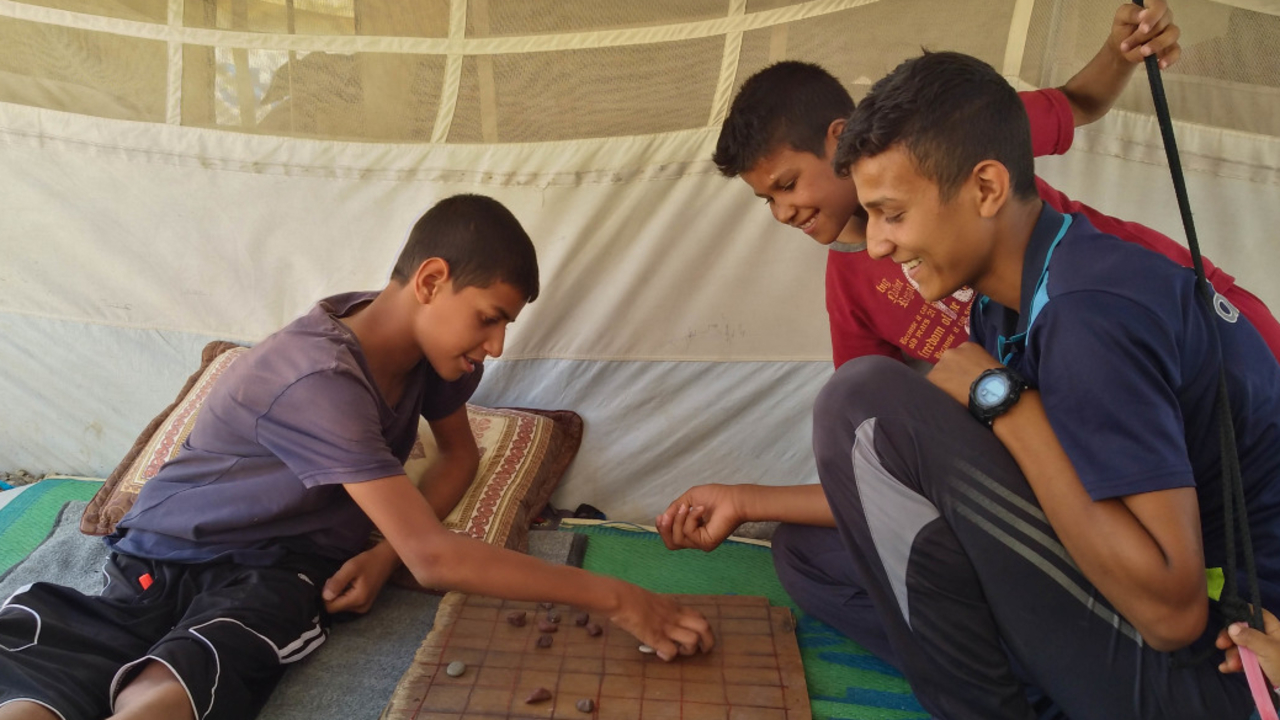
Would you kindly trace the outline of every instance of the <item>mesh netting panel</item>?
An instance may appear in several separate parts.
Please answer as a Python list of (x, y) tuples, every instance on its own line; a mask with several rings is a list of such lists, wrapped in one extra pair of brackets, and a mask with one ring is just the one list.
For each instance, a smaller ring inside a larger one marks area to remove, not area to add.
[(415, 0), (408, 2), (401, 0), (355, 0), (354, 7), (357, 34), (368, 36), (399, 36), (433, 38), (447, 37), (449, 26), (449, 0)]
[[(644, 134), (706, 126), (725, 42), (719, 37), (686, 41), (583, 50), (469, 58), (464, 62), (462, 86), (449, 138), (450, 142), (518, 142)], [(494, 139), (484, 138), (481, 109), (489, 96), (495, 104)]]
[(326, 35), (351, 35), (355, 33), (355, 14), (350, 0), (296, 0), (292, 2), (243, 0), (219, 0), (215, 2), (184, 2), (185, 22), (190, 27), (257, 32)]
[(318, 52), (307, 53), (186, 46), (184, 56), (183, 124), (269, 134), (379, 141), (424, 142), (430, 139), (439, 98), (445, 60), (444, 56), (371, 53), (341, 54)]
[[(842, 80), (856, 99), (865, 94), (871, 82), (887, 73), (903, 60), (919, 54), (921, 48), (958, 50), (976, 56), (999, 67), (1005, 50), (1006, 38), (1003, 34), (984, 32), (984, 28), (1007, 27), (1014, 4), (1011, 0), (898, 0), (892, 3), (875, 3), (822, 17), (812, 18), (745, 33), (736, 79), (736, 86), (764, 66), (782, 59), (800, 60), (820, 64)], [(901, 22), (903, 17), (917, 18), (947, 16), (950, 22), (926, 24)]]
[[(836, 0), (824, 3), (789, 0), (577, 0), (186, 0), (173, 4), (185, 28), (169, 25), (167, 0), (40, 0), (0, 4), (0, 100), (97, 116), (184, 124), (242, 132), (367, 141), (482, 143), (528, 142), (648, 134), (716, 126), (736, 86), (761, 67), (782, 59), (809, 60), (826, 66), (859, 98), (871, 82), (923, 48), (971, 53), (1037, 87), (1061, 86), (1098, 51), (1116, 10), (1117, 0)], [(1183, 31), (1183, 60), (1165, 74), (1175, 120), (1265, 135), (1280, 135), (1280, 16), (1212, 0), (1180, 0), (1174, 10)], [(1133, 82), (1116, 107), (1150, 114), (1151, 104), (1145, 83)], [(182, 75), (180, 86), (166, 88), (166, 78)]]
[[(497, 36), (588, 31), (658, 25), (714, 19), (724, 17), (728, 0), (647, 0), (643, 2), (568, 2), (562, 0), (473, 0), (468, 3), (468, 33)], [(484, 16), (487, 12), (487, 28)]]
[(753, 13), (785, 7), (799, 4), (805, 0), (747, 0), (746, 11), (749, 13)]
[(167, 22), (167, 0), (27, 0), (28, 4), (68, 11), (130, 20), (163, 23)]
[(164, 122), (167, 63), (166, 45), (160, 42), (0, 17), (0, 101), (111, 118)]
[[(1280, 135), (1280, 17), (1205, 0), (1184, 0), (1175, 6), (1175, 16), (1182, 30), (1183, 58), (1163, 75), (1172, 114), (1178, 120), (1267, 135)], [(1029, 29), (1020, 77), (1036, 86), (1057, 86), (1064, 83), (1097, 52), (1103, 41), (1099, 29), (1107, 26), (1117, 7), (1111, 0), (1071, 0), (1061, 3), (1037, 3)], [(1131, 82), (1117, 102), (1117, 108), (1150, 114), (1154, 111), (1147, 82)]]
[(282, 33), (304, 35), (348, 35), (426, 37), (444, 37), (448, 35), (449, 0), (415, 0), (409, 3), (392, 0), (227, 0), (213, 2), (185, 1), (185, 23), (190, 27), (269, 33)]

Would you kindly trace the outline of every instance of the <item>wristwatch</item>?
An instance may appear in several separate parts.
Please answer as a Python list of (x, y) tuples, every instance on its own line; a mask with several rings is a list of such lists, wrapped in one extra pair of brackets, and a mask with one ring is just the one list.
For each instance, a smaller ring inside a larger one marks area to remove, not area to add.
[(1028, 383), (1014, 371), (1002, 366), (985, 370), (971, 383), (969, 402), (969, 410), (974, 417), (989, 427), (993, 424), (994, 419), (1005, 413), (1015, 405), (1024, 389), (1028, 388)]

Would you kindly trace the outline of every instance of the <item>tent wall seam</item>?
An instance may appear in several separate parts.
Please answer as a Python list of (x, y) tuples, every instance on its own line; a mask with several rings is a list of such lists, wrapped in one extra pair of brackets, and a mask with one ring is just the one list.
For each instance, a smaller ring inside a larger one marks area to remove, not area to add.
[[(1180, 152), (1185, 172), (1280, 186), (1280, 138), (1174, 120), (1174, 125), (1180, 139)], [(1150, 165), (1167, 166), (1163, 147), (1158, 141), (1158, 129), (1155, 117), (1134, 111), (1113, 109), (1102, 120), (1077, 129), (1072, 152), (1082, 151)]]
[[(709, 158), (715, 138), (711, 127), (654, 134), (582, 140), (497, 145), (356, 143), (235, 133), (228, 131), (103, 118), (0, 102), (0, 146), (28, 147), (75, 152), (88, 151), (128, 161), (199, 167), (225, 172), (398, 182), (415, 181), (519, 187), (567, 187), (674, 179), (694, 175), (719, 174)], [(555, 167), (537, 169), (550, 161)]]
[[(249, 135), (191, 127), (105, 119), (0, 102), (0, 145), (69, 150), (81, 148), (131, 161), (202, 167), (230, 172), (308, 177), (351, 178), (393, 182), (420, 181), (491, 186), (560, 188), (671, 179), (718, 173), (709, 158), (718, 128), (703, 128), (642, 136), (617, 137), (594, 141), (523, 143), (489, 146), (409, 144), (335, 143), (307, 139)], [(1280, 138), (1174, 121), (1183, 142), (1184, 163), (1191, 172), (1280, 186)], [(1159, 147), (1134, 139), (1151, 130), (1152, 118), (1132, 111), (1112, 110), (1105, 119), (1076, 131), (1075, 150), (1160, 165)], [(568, 156), (570, 147), (583, 151), (576, 160)], [(546, 161), (553, 161), (558, 168), (536, 169)]]
[[(749, 357), (733, 357), (706, 354), (690, 355), (640, 354), (617, 355), (608, 353), (592, 354), (588, 353), (524, 352), (509, 350), (499, 359), (488, 361), (494, 363), (507, 363), (542, 360), (625, 363), (662, 362), (671, 363), (817, 363), (830, 365), (830, 356), (823, 354), (808, 354), (756, 355)], [(263, 341), (270, 332), (251, 336), (216, 329), (184, 327), (143, 322), (126, 322), (107, 319), (8, 308), (0, 310), (0, 316), (16, 316), (99, 327), (164, 334), (169, 333), (216, 339), (251, 345)]]

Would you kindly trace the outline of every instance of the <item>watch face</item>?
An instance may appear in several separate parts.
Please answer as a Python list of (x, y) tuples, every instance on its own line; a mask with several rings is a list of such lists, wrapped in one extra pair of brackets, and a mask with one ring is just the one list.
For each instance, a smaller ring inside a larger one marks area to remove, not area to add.
[(995, 407), (1007, 397), (1011, 388), (1010, 380), (1003, 375), (993, 374), (982, 379), (976, 388), (974, 400), (977, 404), (985, 409)]

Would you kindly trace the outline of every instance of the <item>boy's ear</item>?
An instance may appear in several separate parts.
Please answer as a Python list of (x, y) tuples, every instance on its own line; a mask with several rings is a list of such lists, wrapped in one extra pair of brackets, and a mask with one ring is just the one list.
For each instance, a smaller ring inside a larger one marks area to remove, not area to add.
[(421, 263), (412, 278), (412, 286), (417, 301), (422, 304), (430, 304), (439, 294), (451, 279), (449, 264), (440, 257), (431, 257)]
[(845, 127), (846, 123), (846, 118), (839, 118), (830, 122), (824, 141), (824, 146), (826, 154), (824, 159), (831, 160), (834, 158), (835, 151), (838, 145), (839, 138)]
[(977, 164), (972, 172), (970, 180), (973, 185), (979, 214), (985, 218), (994, 217), (1009, 199), (1011, 187), (1010, 175), (1007, 168), (1000, 162), (988, 159)]

